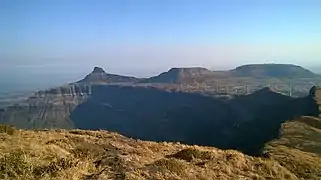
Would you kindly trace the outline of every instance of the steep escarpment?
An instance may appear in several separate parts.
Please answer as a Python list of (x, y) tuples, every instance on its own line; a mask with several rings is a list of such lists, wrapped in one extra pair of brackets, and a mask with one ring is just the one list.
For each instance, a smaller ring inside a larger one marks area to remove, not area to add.
[(90, 86), (84, 86), (75, 84), (65, 85), (66, 86), (59, 87), (37, 92), (26, 100), (12, 106), (7, 107), (0, 110), (0, 122), (2, 123), (11, 124), (18, 127), (23, 128), (73, 128), (74, 124), (69, 117), (71, 112), (80, 104), (82, 103), (90, 96), (91, 90)]

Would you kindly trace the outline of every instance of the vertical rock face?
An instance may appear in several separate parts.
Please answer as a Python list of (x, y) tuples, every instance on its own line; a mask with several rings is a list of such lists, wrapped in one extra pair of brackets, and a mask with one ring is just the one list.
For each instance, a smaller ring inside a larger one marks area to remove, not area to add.
[(91, 92), (91, 88), (90, 86), (75, 84), (72, 84), (64, 86), (50, 89), (44, 91), (40, 91), (36, 93), (25, 101), (20, 103), (13, 106), (8, 107), (0, 111), (0, 123), (6, 123), (14, 125), (18, 127), (25, 128), (74, 128), (73, 123), (70, 118), (70, 114), (77, 106), (85, 101), (90, 96)]
[(46, 95), (50, 95), (67, 96), (80, 96), (89, 95), (91, 92), (91, 86), (89, 85), (74, 84), (70, 84), (68, 85), (59, 87), (50, 89), (43, 91), (39, 91), (36, 95), (37, 97), (37, 95), (42, 97)]

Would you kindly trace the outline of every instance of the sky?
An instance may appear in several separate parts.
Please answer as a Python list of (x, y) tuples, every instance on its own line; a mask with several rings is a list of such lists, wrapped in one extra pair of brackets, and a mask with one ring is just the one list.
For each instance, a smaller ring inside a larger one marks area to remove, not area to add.
[(77, 79), (88, 73), (95, 66), (102, 66), (107, 72), (142, 77), (155, 75), (172, 67), (183, 67), (200, 66), (215, 70), (230, 69), (243, 64), (256, 63), (288, 63), (301, 65), (308, 68), (321, 69), (321, 0), (316, 0), (0, 0), (0, 78), (12, 81), (23, 78), (27, 81), (34, 81), (36, 77), (46, 82), (54, 77), (61, 81)]

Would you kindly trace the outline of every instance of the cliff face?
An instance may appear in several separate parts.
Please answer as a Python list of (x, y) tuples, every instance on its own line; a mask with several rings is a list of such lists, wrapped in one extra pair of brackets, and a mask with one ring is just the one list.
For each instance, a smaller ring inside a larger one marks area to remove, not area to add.
[(70, 114), (77, 106), (85, 101), (90, 95), (90, 87), (74, 84), (68, 85), (43, 91), (39, 91), (25, 101), (10, 107), (5, 108), (0, 111), (0, 122), (4, 123), (8, 123), (22, 128), (73, 128), (74, 125), (70, 118)]
[(95, 67), (93, 71), (84, 78), (83, 80), (63, 86), (40, 91), (36, 93), (26, 100), (19, 103), (18, 104), (0, 109), (0, 122), (14, 125), (21, 128), (75, 128), (74, 124), (70, 117), (71, 112), (79, 105), (87, 100), (91, 95), (91, 87), (96, 84), (103, 84), (124, 82), (131, 83), (139, 80), (133, 77), (123, 76), (106, 73), (102, 68)]

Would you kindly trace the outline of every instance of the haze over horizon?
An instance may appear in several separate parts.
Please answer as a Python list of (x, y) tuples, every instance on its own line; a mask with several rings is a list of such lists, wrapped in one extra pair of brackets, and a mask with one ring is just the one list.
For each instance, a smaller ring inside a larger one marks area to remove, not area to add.
[[(320, 60), (321, 56), (321, 22), (321, 1), (316, 0), (296, 1), (285, 0), (281, 2), (276, 0), (266, 1), (247, 0), (241, 1), (233, 0), (225, 1), (159, 0), (155, 1), (143, 0), (132, 1), (128, 0), (112, 0), (108, 1), (98, 0), (89, 1), (69, 0), (44, 1), (38, 0), (29, 1), (9, 0), (2, 0), (0, 4), (0, 20), (2, 28), (0, 28), (0, 76), (8, 81), (15, 81), (21, 78), (25, 81), (36, 80), (48, 83), (49, 79), (58, 83), (80, 78), (87, 73), (95, 66), (101, 66), (111, 73), (130, 75), (141, 77), (151, 76), (167, 70), (172, 67), (179, 67), (200, 66), (215, 70), (230, 69), (243, 64), (256, 63), (277, 63), (296, 64), (317, 71), (321, 68)], [(54, 81), (51, 77), (58, 77)], [(33, 79), (37, 77), (43, 80)]]

